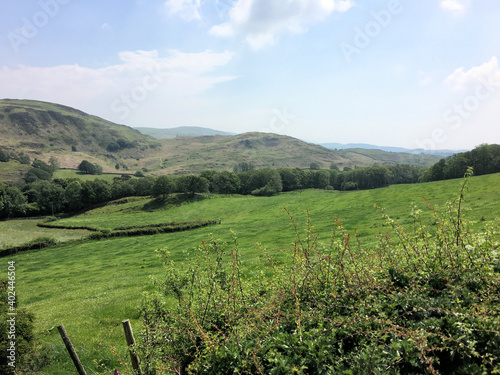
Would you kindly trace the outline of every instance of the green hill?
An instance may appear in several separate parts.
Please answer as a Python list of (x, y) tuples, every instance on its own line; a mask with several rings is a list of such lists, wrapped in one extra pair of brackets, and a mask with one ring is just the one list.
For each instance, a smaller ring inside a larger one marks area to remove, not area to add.
[[(246, 162), (258, 167), (286, 167), (309, 168), (313, 162), (326, 169), (335, 164), (341, 169), (347, 167), (398, 164), (405, 163), (420, 166), (431, 166), (439, 160), (439, 156), (410, 154), (369, 150), (334, 150), (286, 136), (264, 133), (248, 133), (230, 136), (223, 135), (183, 136), (167, 139), (155, 139), (127, 126), (117, 124), (66, 106), (38, 101), (5, 99), (0, 101), (0, 151), (11, 153), (22, 153), (29, 156), (30, 160), (39, 159), (46, 162), (52, 157), (56, 157), (62, 168), (75, 169), (82, 160), (86, 159), (103, 167), (103, 171), (109, 173), (132, 173), (138, 170), (155, 175), (170, 174), (194, 174), (207, 169), (232, 170), (237, 163)], [(15, 182), (21, 179), (29, 166), (13, 159), (7, 162), (0, 162), (0, 181)]]
[[(15, 100), (5, 99), (0, 101), (0, 129), (3, 136), (0, 142), (4, 146), (18, 147), (30, 149), (34, 151), (47, 149), (51, 150), (92, 152), (101, 153), (112, 151), (117, 151), (121, 148), (140, 149), (148, 145), (148, 137), (129, 127), (122, 125), (118, 125), (98, 117), (89, 115), (81, 111), (69, 107), (51, 103), (27, 100)], [(125, 141), (125, 147), (120, 147), (117, 141)]]
[[(56, 157), (63, 168), (76, 169), (79, 163), (84, 159), (98, 163), (108, 172), (115, 171), (114, 167), (118, 162), (126, 166), (132, 160), (146, 156), (159, 144), (152, 138), (124, 125), (119, 125), (103, 119), (66, 106), (38, 101), (5, 99), (0, 101), (0, 149), (9, 153), (25, 153), (31, 160), (38, 159), (48, 161), (51, 156)], [(0, 163), (0, 181), (14, 181), (20, 178), (27, 167), (11, 159), (8, 163)]]
[(242, 162), (252, 163), (256, 167), (269, 167), (273, 168), (286, 167), (309, 168), (312, 163), (317, 163), (321, 169), (328, 169), (332, 163), (342, 169), (346, 167), (400, 164), (405, 163), (420, 166), (429, 166), (441, 159), (437, 156), (386, 152), (377, 150), (366, 154), (360, 150), (346, 150), (336, 151), (311, 143), (307, 143), (292, 137), (273, 134), (253, 132), (229, 136), (179, 137), (172, 139), (166, 139), (162, 140), (165, 152), (165, 159), (160, 167), (170, 173), (196, 173), (206, 169), (231, 170), (235, 164)]

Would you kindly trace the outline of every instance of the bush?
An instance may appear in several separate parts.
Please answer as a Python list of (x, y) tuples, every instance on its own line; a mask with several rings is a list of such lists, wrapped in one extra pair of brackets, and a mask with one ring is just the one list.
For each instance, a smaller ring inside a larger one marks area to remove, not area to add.
[[(9, 304), (9, 281), (6, 279), (0, 279), (0, 313), (2, 317), (0, 321), (0, 350), (2, 354), (0, 357), (0, 373), (7, 375), (8, 374), (34, 373), (39, 371), (42, 363), (37, 363), (37, 359), (41, 360), (40, 356), (35, 355), (36, 342), (34, 332), (34, 314), (18, 306), (16, 302), (15, 306)], [(15, 355), (16, 373), (11, 365), (9, 367), (8, 350), (11, 344), (11, 341), (15, 342)], [(15, 337), (10, 336), (10, 322), (7, 320), (15, 318)], [(13, 312), (17, 313), (14, 317), (7, 314)], [(14, 310), (10, 310), (10, 306), (14, 306)]]
[(186, 253), (187, 262), (181, 267), (173, 262), (166, 249), (157, 250), (165, 263), (165, 276), (157, 282), (158, 292), (145, 294), (141, 312), (145, 321), (138, 348), (145, 374), (181, 373), (186, 374), (337, 374), (380, 373), (459, 374), (496, 373), (500, 370), (500, 313), (498, 261), (490, 229), (479, 235), (472, 234), (463, 215), (464, 183), (458, 199), (440, 210), (430, 208), (437, 224), (432, 230), (422, 224), (419, 210), (413, 210), (414, 226), (408, 231), (380, 210), (395, 233), (396, 238), (381, 234), (377, 248), (361, 248), (358, 240), (354, 245), (338, 219), (329, 245), (320, 243), (309, 222), (303, 235), (294, 224), (296, 237), (285, 261), (274, 258), (262, 247), (262, 265), (255, 274), (243, 276), (236, 237), (231, 250), (221, 241), (211, 237), (193, 254)]
[(1, 149), (0, 150), (0, 162), (8, 162), (10, 160), (11, 156), (8, 152)]

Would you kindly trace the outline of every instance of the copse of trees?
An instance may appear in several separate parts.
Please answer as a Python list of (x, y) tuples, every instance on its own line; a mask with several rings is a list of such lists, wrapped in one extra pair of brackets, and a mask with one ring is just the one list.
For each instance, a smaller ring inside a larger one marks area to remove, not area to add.
[(435, 181), (448, 179), (459, 178), (463, 177), (466, 172), (468, 167), (473, 167), (475, 175), (482, 175), (500, 172), (500, 145), (494, 144), (490, 145), (484, 144), (470, 151), (462, 153), (455, 154), (445, 159), (442, 159), (431, 167), (422, 175), (421, 180), (423, 182)]
[(194, 175), (184, 175), (178, 177), (175, 182), (175, 192), (180, 193), (185, 193), (193, 197), (196, 193), (205, 193), (209, 191), (209, 187), (210, 183), (206, 178), (200, 176)]
[(11, 186), (1, 183), (0, 186), (0, 218), (8, 218), (18, 216), (23, 216), (26, 212), (27, 206), (27, 199), (17, 187)]
[(56, 159), (51, 159), (54, 165), (50, 165), (38, 159), (34, 160), (32, 164), (32, 168), (28, 170), (25, 180), (27, 182), (33, 182), (39, 180), (47, 180), (47, 181), (52, 179), (53, 173), (58, 167), (58, 161), (56, 165)]
[(87, 160), (84, 160), (79, 164), (78, 169), (79, 171), (86, 174), (90, 174), (97, 175), (102, 174), (103, 170), (101, 166), (97, 164), (92, 163)]
[(156, 179), (153, 184), (151, 190), (152, 195), (156, 197), (157, 199), (160, 198), (164, 200), (168, 197), (168, 195), (172, 193), (174, 190), (175, 185), (170, 176), (161, 176), (157, 178)]

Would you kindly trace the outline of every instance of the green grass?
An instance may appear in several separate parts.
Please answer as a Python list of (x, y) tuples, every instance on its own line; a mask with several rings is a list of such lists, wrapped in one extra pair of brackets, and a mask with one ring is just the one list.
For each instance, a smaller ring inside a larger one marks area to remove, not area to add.
[(11, 160), (8, 162), (0, 162), (0, 182), (6, 183), (10, 183), (18, 181), (24, 176), (31, 167), (31, 165), (26, 164), (22, 164), (15, 160)]
[(75, 170), (67, 169), (60, 169), (54, 172), (53, 178), (67, 179), (76, 178), (85, 181), (92, 181), (96, 179), (101, 179), (111, 183), (113, 182), (113, 178), (121, 176), (123, 174), (118, 171), (115, 173), (104, 173), (100, 175), (96, 175), (84, 174), (79, 172)]
[[(243, 196), (216, 196), (196, 202), (168, 206), (164, 209), (157, 207), (151, 212), (152, 203), (148, 199), (132, 198), (125, 204), (108, 206), (59, 222), (65, 225), (88, 225), (109, 229), (119, 226), (140, 225), (178, 221), (222, 219), (222, 224), (185, 232), (128, 238), (116, 238), (77, 244), (69, 244), (21, 254), (3, 259), (16, 261), (16, 284), (21, 306), (26, 307), (35, 313), (37, 318), (36, 326), (42, 341), (49, 351), (53, 361), (52, 365), (45, 370), (45, 374), (63, 374), (75, 371), (56, 329), (49, 329), (63, 323), (89, 375), (99, 371), (93, 363), (94, 359), (104, 362), (110, 367), (119, 365), (109, 346), (114, 346), (124, 360), (128, 363), (121, 320), (131, 319), (134, 331), (138, 332), (141, 324), (137, 310), (143, 290), (151, 289), (148, 275), (161, 276), (162, 266), (154, 250), (163, 247), (168, 247), (174, 260), (181, 262), (184, 257), (183, 252), (195, 248), (212, 233), (218, 238), (231, 242), (230, 228), (237, 233), (243, 267), (247, 272), (255, 267), (261, 253), (254, 243), (261, 243), (274, 254), (288, 247), (295, 238), (294, 232), (284, 208), (288, 209), (296, 219), (302, 234), (308, 209), (314, 227), (322, 241), (328, 241), (335, 217), (339, 217), (350, 230), (358, 229), (361, 239), (366, 246), (375, 241), (375, 235), (388, 229), (371, 203), (384, 207), (388, 214), (404, 223), (409, 223), (410, 202), (415, 202), (421, 208), (425, 207), (424, 195), (435, 205), (457, 197), (461, 180), (452, 180), (416, 185), (401, 185), (367, 191), (345, 192), (310, 190), (283, 194), (271, 198)], [(499, 174), (472, 178), (467, 198), (468, 218), (490, 223), (499, 217), (500, 205), (498, 198)]]
[(71, 230), (44, 228), (38, 227), (37, 224), (45, 220), (18, 220), (0, 221), (0, 248), (13, 247), (29, 242), (39, 237), (51, 237), (58, 241), (63, 242), (71, 240), (81, 239), (92, 232), (85, 230)]

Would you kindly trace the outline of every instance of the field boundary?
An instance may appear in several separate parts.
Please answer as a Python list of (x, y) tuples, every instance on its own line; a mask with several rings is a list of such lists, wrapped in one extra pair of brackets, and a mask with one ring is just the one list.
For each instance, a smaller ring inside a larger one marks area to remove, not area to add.
[(74, 226), (61, 226), (45, 223), (39, 223), (38, 226), (46, 228), (59, 229), (86, 229), (95, 232), (84, 238), (79, 240), (61, 242), (49, 237), (41, 237), (22, 245), (0, 249), (0, 258), (26, 251), (37, 250), (62, 244), (67, 244), (71, 242), (79, 243), (109, 238), (142, 236), (185, 231), (204, 227), (216, 224), (215, 220), (201, 221), (182, 222), (164, 223), (132, 227), (119, 227), (112, 230), (102, 230), (90, 227)]

